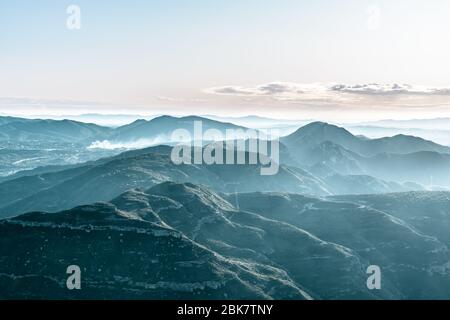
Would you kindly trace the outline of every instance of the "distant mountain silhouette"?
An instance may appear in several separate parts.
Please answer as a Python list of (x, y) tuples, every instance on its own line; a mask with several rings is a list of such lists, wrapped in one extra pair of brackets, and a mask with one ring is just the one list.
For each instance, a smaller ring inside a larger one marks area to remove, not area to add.
[(229, 123), (221, 122), (201, 117), (195, 116), (182, 117), (180, 118), (169, 116), (161, 116), (149, 121), (143, 120), (138, 120), (128, 125), (123, 126), (116, 129), (110, 138), (115, 141), (133, 141), (141, 139), (159, 139), (165, 142), (169, 142), (174, 131), (178, 129), (183, 129), (188, 131), (194, 139), (194, 122), (201, 122), (203, 132), (210, 129), (218, 129), (224, 136), (227, 129), (239, 129), (246, 130), (246, 128)]
[(339, 145), (348, 150), (363, 156), (373, 156), (380, 153), (398, 153), (403, 154), (424, 151), (431, 151), (443, 153), (450, 153), (450, 148), (417, 137), (402, 135), (378, 139), (367, 139), (354, 136), (350, 132), (343, 128), (325, 123), (321, 122), (314, 122), (303, 127), (287, 137), (282, 138), (282, 142), (292, 149), (294, 153), (299, 153), (304, 152), (324, 142), (330, 142)]
[(450, 155), (433, 152), (423, 151), (409, 154), (393, 154), (383, 153), (364, 160), (364, 166), (370, 174), (383, 179), (391, 179), (395, 181), (413, 181), (425, 185), (446, 186), (450, 186)]
[(5, 121), (5, 118), (0, 118), (0, 140), (15, 141), (23, 141), (27, 142), (34, 141), (55, 141), (71, 143), (72, 142), (82, 142), (105, 138), (109, 136), (112, 133), (113, 129), (96, 125), (68, 120), (63, 120), (59, 121), (55, 120), (42, 120), (22, 119), (16, 118), (9, 121)]
[[(313, 195), (382, 193), (429, 189), (444, 189), (450, 185), (450, 155), (444, 153), (448, 148), (419, 138), (401, 135), (373, 140), (354, 136), (343, 128), (317, 121), (305, 126), (288, 136), (281, 139), (280, 150), (280, 172), (274, 176), (260, 176), (260, 165), (176, 165), (170, 160), (171, 146), (162, 146), (135, 150), (84, 164), (63, 166), (48, 166), (18, 173), (0, 180), (0, 216), (11, 216), (30, 211), (57, 211), (98, 201), (107, 201), (131, 188), (147, 187), (167, 181), (196, 183), (207, 186), (218, 192), (278, 191)], [(123, 139), (138, 139), (138, 137), (160, 135), (179, 128), (193, 130), (194, 121), (203, 121), (203, 131), (212, 128), (224, 131), (230, 128), (246, 129), (228, 124), (193, 116), (180, 118), (162, 116), (150, 121), (140, 120), (116, 130), (69, 121), (37, 120), (16, 120), (0, 128), (17, 128), (24, 137), (35, 131), (42, 133), (32, 135), (42, 140), (43, 132), (52, 133), (54, 138), (69, 141), (73, 135), (85, 141), (104, 134)], [(21, 131), (22, 125), (29, 131)]]
[(65, 142), (83, 142), (90, 143), (96, 140), (100, 141), (107, 140), (125, 142), (131, 142), (143, 139), (159, 139), (165, 142), (170, 141), (172, 132), (178, 129), (184, 129), (191, 133), (193, 138), (194, 122), (201, 122), (203, 132), (209, 129), (218, 129), (224, 136), (227, 129), (238, 129), (247, 130), (247, 128), (228, 123), (221, 122), (205, 118), (195, 116), (183, 117), (179, 118), (170, 116), (161, 116), (151, 120), (136, 120), (135, 122), (116, 128), (103, 127), (98, 125), (68, 120), (51, 120), (29, 119), (6, 117), (0, 117), (0, 140), (17, 141), (34, 141), (39, 140)]
[(346, 148), (351, 149), (350, 146), (359, 144), (361, 140), (343, 128), (323, 122), (314, 122), (300, 128), (300, 129), (281, 140), (289, 146), (299, 145), (308, 146), (312, 146), (328, 141), (341, 145)]
[[(374, 184), (375, 178), (399, 183), (412, 182), (428, 186), (432, 181), (441, 186), (450, 186), (450, 148), (417, 137), (402, 135), (377, 139), (371, 139), (356, 137), (343, 128), (321, 122), (316, 122), (301, 128), (296, 132), (282, 139), (283, 144), (287, 146), (289, 157), (296, 161), (295, 165), (309, 171), (332, 184), (336, 187), (336, 183), (343, 178), (348, 181), (355, 179), (346, 176), (373, 176), (369, 180), (359, 177), (359, 183), (366, 180), (368, 185), (361, 190), (382, 190), (381, 183), (389, 187), (390, 192), (395, 191), (406, 191), (400, 186), (390, 183), (386, 184), (380, 181)], [(334, 175), (335, 179), (328, 179)], [(347, 187), (343, 186), (342, 191)]]
[(0, 126), (3, 125), (13, 122), (22, 121), (26, 121), (27, 119), (20, 118), (16, 117), (4, 116), (0, 116)]

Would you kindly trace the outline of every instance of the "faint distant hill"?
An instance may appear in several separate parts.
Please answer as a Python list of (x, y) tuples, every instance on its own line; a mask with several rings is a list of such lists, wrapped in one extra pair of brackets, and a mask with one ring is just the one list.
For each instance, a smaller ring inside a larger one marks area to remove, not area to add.
[(128, 143), (139, 141), (147, 141), (147, 146), (162, 143), (170, 143), (172, 134), (176, 129), (186, 129), (194, 138), (194, 122), (201, 122), (202, 128), (201, 134), (210, 129), (215, 129), (220, 131), (225, 138), (226, 129), (243, 130), (247, 130), (247, 128), (229, 123), (225, 123), (196, 116), (183, 117), (179, 118), (170, 116), (161, 116), (148, 121), (143, 119), (137, 120), (129, 124), (115, 128), (105, 127), (90, 123), (79, 122), (74, 120), (28, 119), (8, 117), (0, 117), (0, 142), (3, 141), (10, 143), (32, 142), (32, 141), (49, 143), (53, 142), (64, 143), (80, 143), (89, 145), (94, 142), (99, 142), (108, 141), (113, 144), (116, 143), (122, 143), (118, 148), (123, 148)]
[(369, 137), (373, 139), (393, 136), (401, 134), (409, 136), (415, 136), (446, 146), (450, 146), (450, 127), (437, 127), (432, 129), (414, 128), (406, 128), (388, 127), (368, 125), (355, 125), (353, 124), (344, 126), (352, 133), (356, 135), (363, 135)]
[[(349, 188), (352, 182), (357, 178), (362, 190), (380, 190), (401, 191), (392, 181), (402, 184), (407, 183), (411, 186), (415, 184), (420, 189), (420, 185), (450, 186), (450, 148), (418, 137), (404, 135), (375, 139), (355, 136), (345, 129), (337, 126), (321, 122), (314, 122), (299, 129), (294, 133), (281, 139), (282, 143), (286, 145), (290, 158), (296, 161), (294, 165), (304, 168), (322, 179), (329, 184), (329, 190), (336, 190), (338, 186), (340, 193), (347, 189), (351, 193), (356, 188)], [(360, 183), (365, 181), (364, 186)], [(381, 179), (377, 181), (372, 178)]]
[(409, 154), (391, 154), (383, 153), (363, 160), (365, 168), (373, 175), (384, 179), (388, 178), (397, 181), (414, 181), (426, 185), (445, 186), (449, 186), (450, 178), (450, 155), (427, 151), (422, 151)]
[(228, 117), (220, 116), (206, 115), (203, 117), (223, 122), (228, 122), (247, 127), (256, 128), (272, 128), (298, 126), (302, 126), (312, 121), (309, 120), (301, 120), (281, 119), (277, 119), (265, 117), (254, 115), (239, 117)]
[[(450, 152), (450, 148), (417, 137), (402, 135), (377, 139), (371, 139), (355, 136), (345, 129), (337, 126), (319, 122), (315, 122), (301, 128), (294, 133), (280, 140), (287, 146), (291, 158), (296, 160), (300, 166), (311, 166), (317, 169), (318, 165), (327, 167), (340, 174), (366, 174), (385, 179), (391, 179), (395, 180), (398, 175), (390, 175), (392, 167), (397, 167), (398, 172), (403, 172), (401, 179), (406, 179), (410, 173), (412, 182), (420, 173), (417, 166), (422, 166), (426, 173), (428, 167), (435, 174), (441, 171), (446, 180), (449, 176), (445, 170)], [(428, 161), (439, 158), (443, 160), (442, 164), (435, 161)], [(404, 169), (399, 165), (402, 161), (406, 162)], [(424, 157), (424, 153), (430, 154), (428, 158)], [(418, 163), (416, 167), (411, 163)], [(425, 181), (420, 179), (421, 184)]]
[(231, 123), (226, 123), (208, 119), (203, 117), (193, 116), (183, 117), (179, 118), (170, 116), (161, 116), (149, 121), (145, 120), (137, 120), (130, 124), (116, 128), (110, 138), (113, 141), (129, 142), (144, 139), (156, 139), (162, 143), (166, 143), (170, 142), (172, 133), (178, 129), (182, 129), (186, 130), (190, 133), (192, 138), (194, 138), (194, 125), (196, 121), (202, 124), (202, 130), (201, 134), (207, 130), (212, 129), (219, 130), (225, 137), (226, 129), (235, 129), (247, 130), (247, 128), (235, 125)]
[(16, 117), (4, 116), (0, 116), (0, 126), (3, 125), (13, 122), (21, 121), (25, 121), (27, 119), (24, 119)]
[(434, 130), (445, 129), (450, 128), (450, 118), (436, 118), (434, 119), (423, 119), (401, 120), (382, 120), (378, 121), (368, 122), (361, 123), (361, 125), (365, 125), (382, 127), (395, 128), (414, 128), (419, 129)]
[(112, 128), (98, 126), (98, 125), (68, 120), (50, 120), (32, 119), (10, 118), (0, 117), (0, 140), (12, 142), (27, 142), (36, 141), (76, 143), (105, 138), (109, 136), (112, 132)]

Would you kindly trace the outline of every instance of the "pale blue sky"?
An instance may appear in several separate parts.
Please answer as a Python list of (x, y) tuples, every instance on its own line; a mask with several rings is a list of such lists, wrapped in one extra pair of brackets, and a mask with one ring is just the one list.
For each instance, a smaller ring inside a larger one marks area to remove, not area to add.
[[(253, 94), (218, 94), (209, 88), (230, 86), (251, 89), (268, 83), (285, 82), (301, 85), (315, 83), (338, 83), (348, 85), (377, 83), (422, 85), (429, 88), (450, 86), (450, 0), (423, 1), (411, 0), (383, 1), (351, 0), (306, 1), (296, 0), (152, 0), (58, 0), (0, 0), (0, 97), (86, 101), (138, 106), (146, 113), (161, 109), (201, 113), (212, 109), (231, 114), (272, 114), (319, 115), (357, 103), (362, 117), (370, 117), (374, 104), (397, 113), (402, 110), (431, 115), (447, 112), (448, 96), (442, 95), (428, 99), (428, 95), (413, 101), (408, 97), (377, 98), (375, 102), (361, 95), (354, 99), (326, 96), (325, 106), (308, 96), (291, 98)], [(81, 30), (71, 31), (66, 28), (66, 10), (69, 4), (79, 5), (82, 13)], [(0, 104), (0, 112), (9, 113), (11, 106)]]

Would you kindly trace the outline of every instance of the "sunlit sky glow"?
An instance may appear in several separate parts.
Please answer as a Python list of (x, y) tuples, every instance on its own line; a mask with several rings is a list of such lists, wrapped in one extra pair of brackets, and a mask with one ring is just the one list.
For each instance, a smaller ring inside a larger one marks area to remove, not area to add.
[[(450, 116), (450, 0), (420, 1), (416, 0), (378, 1), (354, 0), (326, 0), (312, 1), (290, 0), (191, 0), (95, 0), (39, 0), (0, 0), (0, 113), (16, 115), (98, 113), (181, 114), (211, 114), (237, 116), (253, 114), (282, 118), (334, 120), (369, 120), (387, 118), (428, 118)], [(66, 29), (67, 8), (71, 3), (81, 7), (81, 30)]]

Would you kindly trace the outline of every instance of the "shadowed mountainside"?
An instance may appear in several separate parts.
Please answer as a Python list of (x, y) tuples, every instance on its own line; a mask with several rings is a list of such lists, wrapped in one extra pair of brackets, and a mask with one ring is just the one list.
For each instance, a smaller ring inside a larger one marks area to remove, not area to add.
[[(22, 296), (41, 298), (103, 298), (200, 299), (204, 298), (297, 299), (311, 298), (318, 299), (440, 299), (447, 298), (450, 286), (448, 263), (450, 257), (447, 247), (449, 238), (444, 238), (440, 230), (431, 225), (420, 228), (402, 217), (397, 205), (392, 205), (392, 201), (413, 207), (420, 195), (426, 197), (429, 210), (426, 215), (439, 216), (441, 208), (450, 206), (448, 193), (410, 193), (351, 198), (341, 197), (324, 200), (292, 194), (274, 193), (256, 193), (221, 195), (190, 183), (179, 184), (166, 182), (145, 190), (130, 190), (108, 203), (99, 203), (52, 214), (34, 213), (0, 221), (0, 231), (7, 236), (1, 238), (0, 288), (15, 286), (18, 290), (0, 290), (0, 296), (16, 298)], [(77, 293), (64, 289), (66, 266), (76, 264), (83, 268), (84, 289)], [(369, 291), (366, 286), (366, 267), (371, 264), (379, 265), (383, 271), (383, 291)], [(391, 203), (389, 210), (376, 209), (380, 203)], [(450, 219), (446, 215), (443, 218), (446, 224)], [(417, 210), (416, 219), (421, 216)]]

